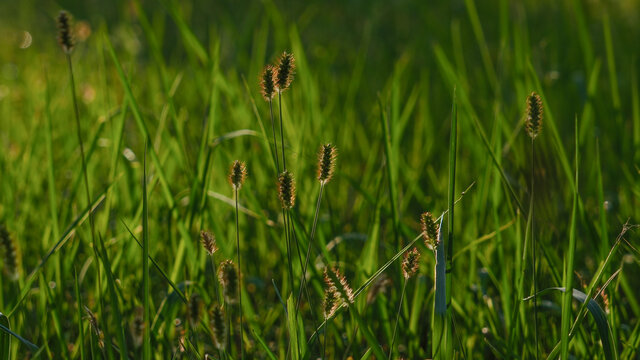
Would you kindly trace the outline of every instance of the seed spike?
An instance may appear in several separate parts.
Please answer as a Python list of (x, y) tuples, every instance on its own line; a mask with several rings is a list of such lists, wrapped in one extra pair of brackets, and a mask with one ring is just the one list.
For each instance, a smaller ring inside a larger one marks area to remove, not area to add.
[(330, 181), (333, 176), (337, 155), (337, 151), (335, 146), (329, 143), (322, 145), (318, 155), (318, 175), (317, 177), (320, 182), (324, 184)]
[(213, 255), (218, 249), (218, 248), (215, 236), (212, 232), (208, 231), (202, 230), (200, 234), (203, 246), (209, 255)]
[(418, 270), (419, 266), (420, 252), (415, 247), (410, 250), (404, 254), (402, 265), (402, 270), (404, 278), (407, 279), (413, 277)]
[(212, 310), (211, 317), (211, 325), (213, 336), (214, 344), (217, 349), (222, 351), (226, 348), (228, 329), (225, 320), (224, 311), (221, 306), (217, 306)]
[(281, 202), (283, 208), (288, 210), (292, 208), (295, 204), (296, 194), (296, 189), (295, 180), (293, 176), (289, 171), (286, 170), (280, 174), (279, 179), (279, 195)]
[(61, 47), (66, 54), (70, 54), (73, 50), (74, 46), (74, 40), (73, 35), (71, 29), (71, 17), (69, 13), (65, 10), (61, 10), (57, 18), (58, 34), (58, 41)]
[(239, 190), (241, 188), (245, 181), (247, 174), (246, 164), (236, 159), (232, 164), (230, 169), (229, 180), (230, 184), (232, 185), (235, 190)]
[(289, 88), (294, 76), (295, 70), (295, 60), (292, 54), (285, 51), (281, 56), (278, 63), (276, 70), (274, 74), (274, 81), (276, 85), (277, 90), (281, 92)]
[(438, 226), (435, 221), (431, 213), (432, 212), (426, 212), (421, 215), (421, 222), (422, 234), (424, 241), (425, 245), (430, 249), (435, 251), (438, 244)]
[(238, 286), (239, 276), (235, 265), (232, 260), (224, 260), (220, 265), (218, 273), (219, 280), (223, 287), (223, 294), (225, 301), (229, 304), (236, 304), (238, 301)]
[(526, 103), (527, 105), (525, 124), (527, 132), (532, 139), (535, 139), (539, 134), (542, 128), (543, 114), (543, 106), (541, 97), (537, 93), (533, 92), (527, 97)]
[(274, 96), (276, 91), (276, 87), (274, 77), (274, 69), (273, 65), (266, 65), (263, 70), (260, 80), (261, 91), (263, 98), (267, 101), (271, 101)]

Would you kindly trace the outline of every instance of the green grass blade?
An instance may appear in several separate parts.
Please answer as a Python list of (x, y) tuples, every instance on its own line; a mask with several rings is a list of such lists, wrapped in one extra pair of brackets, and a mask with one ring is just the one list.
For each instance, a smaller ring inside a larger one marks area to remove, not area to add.
[(293, 360), (299, 360), (301, 354), (299, 341), (298, 334), (298, 320), (296, 316), (294, 296), (292, 292), (287, 301), (287, 322), (289, 334), (289, 338), (290, 348), (289, 352)]
[[(604, 355), (606, 360), (614, 360), (618, 359), (618, 356), (615, 342), (607, 319), (607, 315), (597, 302), (578, 289), (573, 289), (571, 293), (567, 292), (564, 287), (554, 287), (542, 290), (537, 295), (538, 297), (552, 291), (559, 291), (563, 292), (563, 299), (565, 294), (569, 294), (571, 300), (572, 298), (583, 304), (586, 304), (586, 308), (592, 316), (596, 324), (597, 329), (602, 345)], [(561, 350), (561, 346), (556, 346), (551, 352), (547, 359), (549, 360), (556, 359)], [(526, 301), (532, 297), (525, 299)]]
[(458, 128), (457, 121), (457, 112), (456, 93), (454, 88), (453, 96), (451, 118), (450, 142), (449, 151), (449, 167), (448, 198), (449, 209), (448, 218), (448, 229), (446, 245), (446, 290), (447, 314), (445, 323), (446, 339), (445, 347), (443, 349), (445, 358), (450, 360), (453, 356), (453, 341), (451, 324), (452, 314), (450, 305), (452, 300), (452, 280), (453, 268), (454, 214), (455, 187), (457, 149)]
[(257, 340), (265, 354), (272, 360), (277, 360), (277, 358), (271, 351), (265, 341), (255, 330), (256, 329), (252, 329), (252, 332), (256, 340)]
[(378, 100), (380, 111), (380, 120), (383, 132), (384, 144), (384, 151), (386, 162), (386, 167), (388, 179), (390, 195), (393, 225), (394, 225), (394, 232), (397, 248), (399, 249), (401, 245), (399, 242), (398, 212), (397, 205), (397, 179), (396, 160), (392, 150), (391, 137), (391, 132), (386, 112), (382, 100), (379, 95)]
[[(0, 314), (0, 329), (3, 333), (0, 337), (0, 345), (7, 345), (6, 348), (7, 349), (6, 353), (0, 352), (0, 355), (3, 356), (6, 354), (7, 358), (9, 357), (10, 343), (10, 336), (14, 337), (32, 350), (37, 352), (39, 348), (35, 345), (14, 332), (10, 328), (10, 323), (8, 317), (1, 313)], [(4, 351), (4, 346), (0, 351)]]
[[(574, 263), (576, 245), (576, 228), (578, 200), (578, 159), (579, 157), (578, 150), (577, 116), (574, 124), (575, 132), (575, 184), (573, 194), (573, 202), (569, 233), (569, 244), (566, 255), (564, 281), (565, 289), (573, 289)], [(569, 351), (569, 328), (571, 321), (571, 315), (572, 305), (571, 307), (572, 294), (567, 292), (563, 295), (562, 308), (561, 337), (561, 356), (562, 360), (567, 360)]]
[(121, 359), (126, 359), (128, 354), (125, 333), (125, 323), (121, 312), (116, 289), (116, 281), (111, 269), (111, 264), (101, 235), (99, 234), (98, 238), (99, 240), (99, 257), (103, 264), (107, 277), (107, 283), (111, 307), (114, 313), (114, 320), (119, 331), (119, 337), (118, 337)]
[(151, 346), (150, 341), (151, 337), (150, 324), (150, 300), (149, 267), (149, 250), (148, 219), (147, 181), (146, 164), (147, 143), (145, 141), (145, 149), (143, 167), (142, 192), (143, 198), (143, 209), (142, 222), (143, 232), (142, 240), (143, 248), (143, 292), (144, 314), (143, 347), (143, 358), (146, 360), (151, 360)]
[(76, 299), (77, 309), (77, 318), (78, 324), (79, 340), (80, 358), (83, 360), (86, 358), (85, 355), (84, 345), (85, 343), (84, 339), (83, 317), (82, 310), (83, 308), (82, 303), (82, 299), (80, 293), (77, 272), (74, 268), (74, 287)]

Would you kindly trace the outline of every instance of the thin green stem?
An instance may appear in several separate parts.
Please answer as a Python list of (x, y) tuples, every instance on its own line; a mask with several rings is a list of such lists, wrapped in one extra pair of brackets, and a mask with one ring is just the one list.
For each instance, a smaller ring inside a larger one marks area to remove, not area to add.
[(272, 99), (269, 99), (270, 117), (271, 119), (272, 131), (274, 146), (275, 157), (276, 169), (276, 174), (280, 174), (279, 161), (278, 156), (277, 141), (275, 129), (275, 124), (273, 112), (273, 107), (272, 103), (273, 103)]
[(239, 221), (238, 198), (238, 188), (235, 188), (235, 197), (236, 219), (236, 232), (237, 252), (238, 270), (239, 274), (238, 278), (239, 282), (238, 292), (239, 298), (240, 324), (241, 335), (240, 340), (241, 358), (244, 359), (243, 334), (243, 320), (242, 297), (242, 274), (240, 250), (239, 227)]
[(534, 334), (536, 349), (535, 356), (537, 360), (539, 356), (538, 322), (537, 299), (538, 288), (537, 283), (536, 251), (536, 243), (534, 219), (535, 219), (534, 214), (534, 172), (535, 164), (534, 139), (532, 136), (531, 141), (531, 211), (531, 233), (532, 245), (533, 279), (534, 294), (533, 296), (534, 318)]
[[(302, 271), (301, 282), (306, 282), (306, 273), (309, 260), (312, 243), (314, 239), (319, 215), (319, 211), (321, 203), (325, 182), (321, 182), (320, 188), (318, 196), (314, 218), (310, 236), (307, 248), (305, 260)], [(302, 295), (302, 286), (299, 291), (296, 306), (296, 310), (298, 310)]]
[(390, 346), (389, 351), (388, 359), (391, 360), (391, 359), (393, 352), (394, 346), (397, 330), (398, 325), (404, 297), (408, 280), (408, 279), (405, 278), (403, 284), (402, 290), (397, 312), (394, 329), (392, 337), (392, 341)]
[(283, 125), (282, 104), (281, 96), (281, 92), (279, 89), (278, 91), (279, 109), (280, 129), (281, 141), (282, 157), (283, 167), (283, 171), (286, 171), (286, 163), (284, 146)]

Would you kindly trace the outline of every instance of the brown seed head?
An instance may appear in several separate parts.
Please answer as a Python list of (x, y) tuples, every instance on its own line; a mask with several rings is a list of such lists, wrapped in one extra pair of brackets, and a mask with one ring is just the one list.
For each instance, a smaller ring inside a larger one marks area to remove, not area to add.
[(228, 304), (233, 304), (237, 303), (238, 299), (238, 290), (239, 276), (235, 265), (232, 260), (224, 260), (220, 265), (218, 273), (219, 280), (223, 287), (223, 293), (225, 300)]
[(421, 220), (422, 234), (424, 241), (425, 245), (434, 252), (438, 244), (438, 226), (430, 212), (426, 212), (421, 215)]
[(280, 174), (279, 179), (279, 195), (281, 202), (283, 208), (287, 210), (292, 208), (295, 204), (296, 195), (296, 191), (295, 180), (293, 176), (289, 171), (286, 170)]
[[(329, 270), (325, 267), (324, 274), (324, 278), (325, 284), (328, 289), (333, 289), (333, 291), (337, 293), (339, 297), (346, 305), (350, 304), (354, 302), (354, 294), (352, 289), (348, 283), (345, 276), (341, 274), (337, 268), (333, 268)], [(330, 270), (335, 277), (335, 278), (339, 280), (339, 284), (335, 284), (333, 277), (329, 273)]]
[(341, 303), (339, 295), (337, 293), (335, 288), (331, 289), (327, 288), (325, 290), (323, 304), (323, 312), (325, 319), (331, 318), (335, 313), (340, 306)]
[(274, 76), (274, 80), (277, 90), (281, 92), (288, 89), (293, 79), (295, 68), (295, 60), (292, 54), (288, 53), (285, 51), (280, 58)]
[(142, 344), (143, 337), (144, 333), (144, 318), (143, 320), (144, 312), (144, 308), (138, 305), (134, 310), (134, 316), (133, 320), (130, 325), (130, 331), (133, 341), (135, 348), (139, 348)]
[(538, 136), (542, 128), (543, 112), (542, 98), (536, 93), (532, 92), (527, 98), (526, 102), (527, 104), (526, 116), (525, 123), (526, 129), (530, 137), (534, 139)]
[(261, 91), (263, 98), (267, 101), (271, 101), (274, 96), (276, 91), (274, 77), (274, 67), (271, 65), (266, 65), (263, 70), (261, 77), (260, 83), (261, 87)]
[(203, 245), (203, 246), (209, 255), (213, 255), (218, 249), (215, 236), (212, 232), (208, 231), (202, 230), (200, 234), (201, 236), (201, 241)]
[(210, 319), (213, 336), (214, 343), (215, 347), (219, 350), (225, 350), (227, 342), (227, 328), (225, 320), (224, 311), (221, 306), (216, 306), (212, 311)]
[(337, 155), (337, 151), (335, 146), (329, 143), (321, 146), (318, 156), (318, 179), (322, 184), (326, 183), (331, 180), (334, 172), (335, 164)]
[(402, 265), (402, 270), (404, 278), (407, 279), (411, 278), (417, 271), (419, 267), (419, 263), (420, 253), (415, 247), (410, 250), (404, 254)]
[(235, 160), (231, 166), (230, 171), (229, 177), (229, 181), (235, 190), (239, 190), (242, 186), (245, 181), (247, 174), (246, 166), (245, 163), (238, 160)]
[(70, 54), (73, 50), (74, 46), (74, 40), (73, 35), (71, 29), (71, 18), (70, 14), (66, 10), (60, 11), (57, 19), (58, 33), (58, 40), (59, 44), (63, 50), (66, 54)]

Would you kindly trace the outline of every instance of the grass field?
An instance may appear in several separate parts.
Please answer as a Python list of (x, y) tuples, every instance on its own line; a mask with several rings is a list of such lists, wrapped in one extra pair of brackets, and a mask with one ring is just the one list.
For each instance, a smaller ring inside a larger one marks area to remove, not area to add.
[[(0, 285), (0, 359), (243, 359), (640, 359), (640, 245), (635, 224), (640, 222), (640, 2), (631, 0), (491, 1), (220, 1), (0, 1), (0, 247), (2, 275)], [(267, 64), (274, 64), (274, 91), (260, 84)], [(74, 39), (73, 49), (62, 50), (55, 37), (68, 30)], [(73, 16), (68, 28), (58, 26), (63, 8)], [(287, 67), (285, 51), (295, 59), (295, 70)]]

